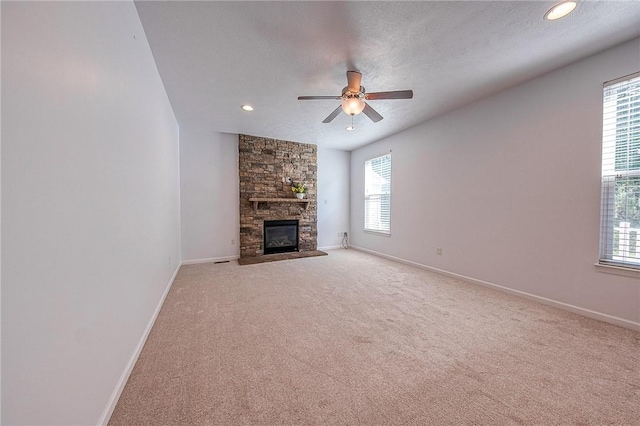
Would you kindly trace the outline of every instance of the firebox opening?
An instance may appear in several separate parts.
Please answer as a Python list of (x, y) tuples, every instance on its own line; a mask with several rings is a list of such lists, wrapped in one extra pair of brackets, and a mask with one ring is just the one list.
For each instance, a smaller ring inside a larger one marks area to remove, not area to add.
[(298, 251), (298, 220), (276, 220), (272, 221), (264, 221), (264, 254), (272, 254)]

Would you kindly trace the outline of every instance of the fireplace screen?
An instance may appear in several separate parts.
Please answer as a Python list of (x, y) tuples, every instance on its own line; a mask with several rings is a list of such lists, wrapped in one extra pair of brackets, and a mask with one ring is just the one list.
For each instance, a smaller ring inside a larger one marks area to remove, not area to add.
[(275, 221), (264, 221), (264, 254), (269, 254), (298, 251), (298, 220), (279, 220)]

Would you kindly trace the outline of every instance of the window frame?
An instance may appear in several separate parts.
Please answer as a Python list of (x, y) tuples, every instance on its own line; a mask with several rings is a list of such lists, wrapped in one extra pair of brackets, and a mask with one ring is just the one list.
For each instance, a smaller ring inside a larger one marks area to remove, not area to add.
[[(392, 176), (392, 155), (390, 151), (389, 153), (366, 159), (364, 163), (364, 202), (363, 206), (364, 210), (363, 227), (364, 232), (378, 234), (386, 236), (390, 236), (391, 232), (391, 216)], [(372, 185), (368, 182), (367, 175), (368, 164), (369, 164), (376, 160), (384, 158), (384, 157), (388, 157), (388, 191), (370, 192), (370, 188)], [(372, 227), (372, 225), (368, 220), (370, 215), (368, 213), (372, 197), (379, 197), (381, 206), (383, 197), (388, 197), (388, 219), (386, 222), (386, 227), (384, 226), (385, 222), (382, 217), (383, 211), (380, 211), (377, 227)]]
[[(625, 232), (625, 241), (631, 241), (633, 232), (635, 236), (635, 256), (630, 255), (630, 243), (627, 243), (622, 256), (616, 256), (615, 244), (617, 231), (619, 240), (623, 227), (615, 226), (616, 204), (616, 183), (622, 180), (628, 182), (637, 178), (640, 179), (640, 168), (632, 169), (617, 170), (617, 127), (622, 122), (628, 126), (623, 128), (628, 133), (632, 133), (634, 120), (631, 115), (634, 106), (640, 105), (640, 101), (628, 104), (629, 116), (625, 121), (618, 121), (611, 109), (618, 108), (618, 103), (610, 105), (608, 103), (618, 101), (610, 99), (607, 90), (613, 86), (623, 83), (640, 83), (640, 71), (605, 83), (603, 87), (602, 110), (603, 121), (601, 147), (602, 151), (601, 166), (601, 209), (599, 258), (597, 266), (628, 270), (640, 273), (640, 225)], [(629, 138), (625, 139), (626, 143), (633, 142), (633, 135)], [(625, 244), (618, 243), (618, 253)], [(631, 155), (627, 150), (627, 157)]]

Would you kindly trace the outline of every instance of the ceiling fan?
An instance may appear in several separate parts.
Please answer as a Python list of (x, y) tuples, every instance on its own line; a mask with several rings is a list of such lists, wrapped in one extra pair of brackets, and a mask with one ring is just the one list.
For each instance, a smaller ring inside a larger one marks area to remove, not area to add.
[(396, 99), (412, 99), (413, 95), (413, 90), (408, 90), (394, 91), (367, 93), (361, 83), (362, 74), (357, 71), (347, 71), (347, 75), (348, 85), (344, 88), (341, 96), (300, 96), (297, 100), (341, 100), (342, 104), (333, 111), (328, 117), (323, 120), (323, 123), (329, 123), (342, 111), (353, 117), (362, 112), (375, 123), (383, 119), (381, 115), (364, 101)]

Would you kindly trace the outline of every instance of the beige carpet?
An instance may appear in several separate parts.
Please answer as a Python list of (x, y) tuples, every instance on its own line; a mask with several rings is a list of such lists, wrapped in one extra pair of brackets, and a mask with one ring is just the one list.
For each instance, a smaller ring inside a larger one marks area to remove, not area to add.
[(593, 320), (513, 296), (351, 250), (333, 250), (327, 256), (245, 266), (234, 263), (183, 265), (109, 423), (113, 425), (364, 424), (488, 424), (495, 425), (640, 424), (640, 333)]

